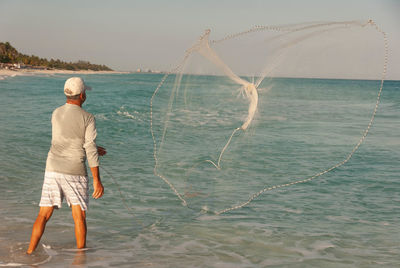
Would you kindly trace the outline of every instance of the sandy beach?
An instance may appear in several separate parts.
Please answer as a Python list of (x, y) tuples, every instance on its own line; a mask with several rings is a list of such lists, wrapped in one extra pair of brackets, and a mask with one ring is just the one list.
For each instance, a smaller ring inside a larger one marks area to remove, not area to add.
[(78, 71), (64, 70), (46, 70), (24, 69), (12, 70), (4, 69), (0, 69), (0, 80), (2, 76), (3, 78), (11, 76), (11, 77), (18, 76), (26, 76), (40, 74), (45, 74), (49, 75), (58, 74), (121, 74), (128, 73), (130, 72), (112, 71), (100, 71), (82, 70)]

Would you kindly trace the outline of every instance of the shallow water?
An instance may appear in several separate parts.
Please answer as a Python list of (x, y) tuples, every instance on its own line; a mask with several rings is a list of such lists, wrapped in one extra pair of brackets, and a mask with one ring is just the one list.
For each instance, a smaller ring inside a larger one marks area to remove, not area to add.
[[(73, 221), (66, 204), (54, 213), (41, 241), (46, 247), (40, 246), (32, 258), (24, 255), (38, 208), (46, 158), (51, 138), (50, 112), (65, 101), (62, 90), (66, 75), (11, 77), (0, 81), (0, 189), (0, 266), (15, 263), (29, 264), (38, 263), (40, 267), (68, 267), (73, 264), (95, 267), (376, 267), (395, 267), (400, 265), (400, 204), (399, 162), (400, 158), (400, 81), (386, 81), (376, 119), (365, 142), (347, 164), (311, 182), (265, 193), (243, 208), (219, 216), (200, 210), (206, 206), (212, 212), (247, 200), (250, 195), (264, 187), (310, 176), (343, 160), (358, 141), (371, 116), (379, 85), (379, 81), (303, 79), (275, 79), (271, 91), (260, 91), (259, 111), (248, 132), (235, 136), (221, 163), (223, 168), (220, 172), (203, 163), (206, 159), (215, 160), (233, 129), (239, 126), (245, 116), (246, 103), (220, 84), (218, 94), (212, 89), (219, 84), (218, 78), (198, 77), (197, 82), (203, 89), (189, 96), (190, 109), (176, 105), (173, 116), (160, 155), (160, 171), (168, 177), (181, 193), (187, 192), (189, 208), (182, 206), (181, 202), (166, 184), (154, 174), (153, 144), (150, 131), (150, 99), (162, 75), (141, 74), (91, 75), (83, 76), (93, 90), (88, 95), (84, 108), (95, 115), (98, 131), (98, 144), (107, 148), (108, 153), (102, 160), (102, 178), (106, 191), (102, 199), (90, 201), (88, 216), (88, 251), (74, 251)], [(165, 106), (164, 99), (170, 94), (166, 90), (155, 103), (155, 131), (159, 138)], [(200, 163), (191, 173), (186, 171)], [(107, 172), (115, 178), (116, 184)]]

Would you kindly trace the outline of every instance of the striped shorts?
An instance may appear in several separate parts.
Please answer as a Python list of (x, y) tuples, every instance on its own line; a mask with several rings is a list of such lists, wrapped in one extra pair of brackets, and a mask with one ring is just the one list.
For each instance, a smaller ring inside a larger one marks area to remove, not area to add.
[(87, 211), (89, 202), (88, 187), (88, 176), (71, 175), (53, 172), (47, 172), (46, 170), (44, 177), (41, 199), (39, 205), (45, 207), (56, 206), (57, 208), (61, 208), (63, 199), (65, 198), (69, 206), (74, 205), (80, 205), (82, 210)]

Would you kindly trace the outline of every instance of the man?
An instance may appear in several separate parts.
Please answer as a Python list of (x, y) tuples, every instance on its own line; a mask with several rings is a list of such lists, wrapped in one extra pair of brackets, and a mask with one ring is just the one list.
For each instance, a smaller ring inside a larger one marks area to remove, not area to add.
[(44, 231), (46, 223), (50, 218), (53, 212), (54, 208), (60, 208), (64, 197), (71, 208), (75, 226), (75, 232), (77, 248), (82, 248), (86, 247), (86, 211), (88, 207), (89, 196), (88, 195), (88, 179), (86, 165), (86, 157), (92, 174), (94, 191), (92, 195), (95, 199), (100, 198), (105, 191), (100, 179), (99, 166), (99, 161), (98, 157), (106, 154), (105, 148), (97, 147), (95, 141), (97, 135), (94, 116), (81, 108), (86, 99), (86, 90), (90, 89), (80, 77), (73, 77), (66, 80), (64, 87), (64, 93), (67, 97), (66, 104), (54, 110), (51, 121), (52, 123), (52, 136), (51, 147), (48, 154), (40, 204), (40, 210), (36, 220), (33, 226), (32, 234), (27, 254), (31, 254), (36, 248)]

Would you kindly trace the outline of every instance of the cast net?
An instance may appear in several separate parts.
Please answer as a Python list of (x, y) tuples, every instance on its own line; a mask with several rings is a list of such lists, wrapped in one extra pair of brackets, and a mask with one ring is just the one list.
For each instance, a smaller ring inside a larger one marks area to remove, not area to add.
[(163, 180), (184, 206), (220, 214), (249, 205), (265, 192), (311, 181), (347, 163), (366, 138), (376, 114), (385, 77), (387, 61), (387, 35), (371, 20), (367, 22), (354, 21), (336, 22), (318, 22), (279, 26), (257, 26), (245, 31), (214, 40), (210, 30), (206, 30), (196, 43), (186, 51), (182, 61), (162, 78), (151, 99), (151, 131), (154, 143), (154, 174)]

